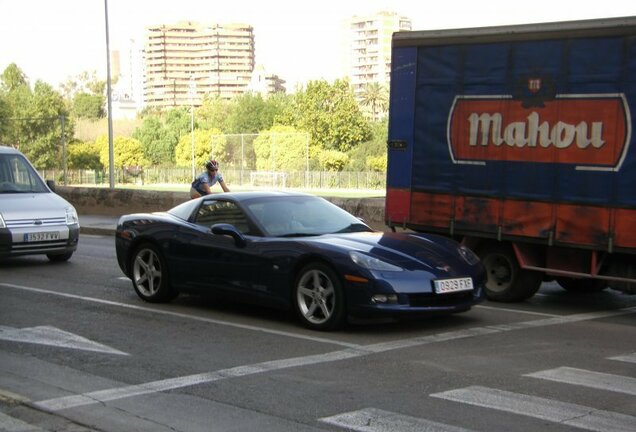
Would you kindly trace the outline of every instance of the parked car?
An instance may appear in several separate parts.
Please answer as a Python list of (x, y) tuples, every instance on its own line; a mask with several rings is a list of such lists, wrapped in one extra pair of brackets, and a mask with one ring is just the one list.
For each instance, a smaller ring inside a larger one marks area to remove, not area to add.
[(54, 192), (54, 181), (45, 182), (24, 155), (16, 149), (0, 145), (0, 258), (23, 255), (45, 254), (52, 262), (68, 261), (77, 248), (79, 236), (79, 222), (77, 212), (73, 206)]
[(116, 252), (120, 269), (130, 278), (139, 298), (149, 302), (170, 301), (181, 292), (205, 292), (230, 293), (232, 297), (270, 306), (293, 308), (305, 326), (319, 330), (335, 329), (344, 323), (347, 316), (399, 316), (463, 312), (483, 299), (486, 276), (482, 264), (473, 252), (452, 240), (440, 236), (414, 233), (389, 233), (375, 232), (360, 220), (323, 198), (305, 194), (281, 192), (242, 192), (210, 195), (186, 202), (166, 212), (124, 215), (119, 219), (116, 234)]

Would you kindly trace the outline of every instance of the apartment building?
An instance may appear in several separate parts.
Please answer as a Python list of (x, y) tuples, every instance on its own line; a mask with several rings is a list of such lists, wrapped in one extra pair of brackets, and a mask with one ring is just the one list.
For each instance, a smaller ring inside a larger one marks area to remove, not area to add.
[(397, 31), (411, 30), (412, 24), (410, 19), (393, 12), (381, 12), (368, 16), (353, 16), (348, 23), (348, 30), (350, 51), (349, 64), (349, 76), (356, 97), (360, 98), (367, 84), (378, 83), (388, 88), (390, 80), (391, 45), (392, 34)]
[(144, 50), (145, 75), (144, 88), (145, 105), (151, 107), (200, 106), (205, 95), (217, 96), (223, 99), (230, 99), (245, 92), (250, 83), (255, 65), (255, 45), (253, 27), (246, 24), (211, 24), (207, 25), (190, 22), (181, 22), (176, 24), (148, 27)]

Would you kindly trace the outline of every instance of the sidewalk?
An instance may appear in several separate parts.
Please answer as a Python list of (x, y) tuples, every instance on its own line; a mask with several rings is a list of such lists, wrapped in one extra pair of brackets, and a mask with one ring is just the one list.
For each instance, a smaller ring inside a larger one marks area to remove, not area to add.
[(79, 215), (80, 231), (81, 234), (108, 235), (114, 235), (119, 217), (115, 216), (89, 215), (81, 214)]

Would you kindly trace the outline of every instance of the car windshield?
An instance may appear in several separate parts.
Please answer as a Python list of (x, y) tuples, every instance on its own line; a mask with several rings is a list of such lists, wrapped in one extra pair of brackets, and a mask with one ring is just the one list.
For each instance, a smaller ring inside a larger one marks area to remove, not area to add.
[(0, 154), (0, 194), (33, 193), (49, 192), (44, 183), (37, 173), (28, 162), (21, 154), (15, 154)]
[(288, 237), (320, 235), (330, 233), (343, 233), (348, 232), (371, 231), (371, 229), (357, 218), (342, 209), (322, 198), (311, 196), (287, 196), (251, 200), (245, 205), (254, 218), (269, 236)]

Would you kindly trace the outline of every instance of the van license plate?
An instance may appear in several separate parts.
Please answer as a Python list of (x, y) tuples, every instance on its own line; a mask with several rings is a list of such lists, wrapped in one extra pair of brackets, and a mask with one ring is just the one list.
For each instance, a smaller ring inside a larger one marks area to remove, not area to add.
[(49, 241), (56, 240), (60, 240), (60, 232), (36, 232), (34, 233), (28, 233), (24, 235), (24, 241), (29, 242)]
[(473, 290), (473, 285), (472, 278), (468, 277), (469, 278), (459, 278), (438, 280), (434, 280), (434, 288), (436, 293), (441, 294), (457, 292)]

